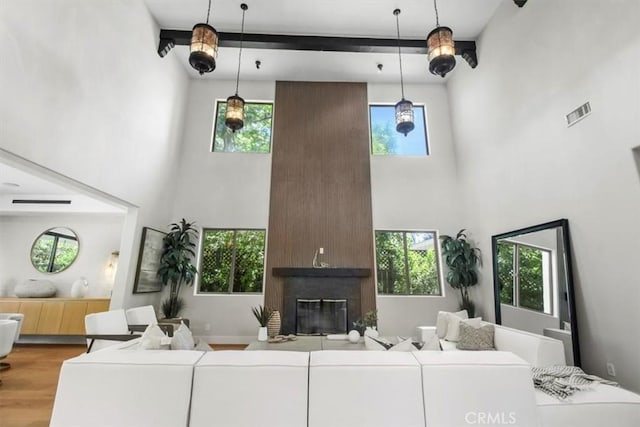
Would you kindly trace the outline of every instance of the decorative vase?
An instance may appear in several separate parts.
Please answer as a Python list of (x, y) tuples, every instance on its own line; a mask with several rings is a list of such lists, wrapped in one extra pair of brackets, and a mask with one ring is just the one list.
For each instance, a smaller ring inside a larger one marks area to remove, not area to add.
[(81, 277), (74, 281), (71, 287), (70, 294), (72, 298), (85, 298), (88, 288), (88, 282), (85, 277)]
[(275, 337), (275, 336), (280, 334), (281, 324), (281, 320), (279, 311), (275, 310), (272, 314), (267, 324), (268, 334), (269, 337)]
[(267, 327), (260, 327), (258, 330), (258, 341), (266, 341), (268, 340), (268, 336)]
[(358, 342), (360, 338), (360, 333), (356, 330), (351, 330), (348, 334), (348, 338), (349, 342), (354, 343), (358, 343)]
[(371, 338), (376, 338), (379, 336), (379, 332), (377, 330), (375, 326), (371, 327), (366, 327), (364, 334), (366, 336), (373, 337)]

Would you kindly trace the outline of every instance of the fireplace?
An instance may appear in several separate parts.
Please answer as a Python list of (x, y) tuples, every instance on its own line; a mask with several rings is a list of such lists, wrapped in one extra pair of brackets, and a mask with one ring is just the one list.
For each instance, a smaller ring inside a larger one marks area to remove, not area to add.
[(370, 269), (352, 268), (273, 268), (273, 276), (284, 277), (282, 315), (282, 334), (315, 334), (344, 333), (350, 329), (354, 321), (362, 318), (361, 303), (361, 279), (370, 275)]
[(296, 335), (321, 335), (347, 333), (348, 329), (347, 316), (347, 299), (299, 299), (296, 300)]

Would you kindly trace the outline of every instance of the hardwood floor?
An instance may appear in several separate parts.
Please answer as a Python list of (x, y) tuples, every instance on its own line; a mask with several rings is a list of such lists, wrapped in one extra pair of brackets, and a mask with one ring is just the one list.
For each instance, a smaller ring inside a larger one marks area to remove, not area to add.
[[(86, 351), (86, 346), (80, 345), (16, 344), (7, 358), (2, 360), (11, 364), (11, 368), (0, 372), (0, 378), (3, 382), (0, 386), (0, 427), (47, 427), (49, 423), (61, 365), (64, 360), (80, 355)], [(214, 350), (243, 350), (247, 345), (238, 345), (232, 344), (220, 345), (212, 344)]]

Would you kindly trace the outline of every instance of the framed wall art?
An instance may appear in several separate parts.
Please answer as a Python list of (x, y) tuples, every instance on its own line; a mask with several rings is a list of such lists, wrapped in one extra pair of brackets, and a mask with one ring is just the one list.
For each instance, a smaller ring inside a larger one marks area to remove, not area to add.
[(160, 265), (160, 259), (163, 247), (163, 239), (166, 234), (157, 230), (147, 227), (143, 227), (141, 242), (133, 293), (143, 293), (158, 292), (162, 290), (162, 283), (157, 274), (158, 269)]

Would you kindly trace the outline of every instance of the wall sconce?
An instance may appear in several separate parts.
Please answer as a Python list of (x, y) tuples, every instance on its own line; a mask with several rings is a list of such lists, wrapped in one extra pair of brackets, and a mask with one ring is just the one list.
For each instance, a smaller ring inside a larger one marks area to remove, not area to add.
[(189, 64), (201, 74), (212, 72), (216, 66), (216, 61), (218, 50), (218, 34), (214, 28), (209, 25), (209, 18), (211, 6), (211, 0), (209, 0), (206, 23), (198, 23), (193, 27), (190, 48)]

